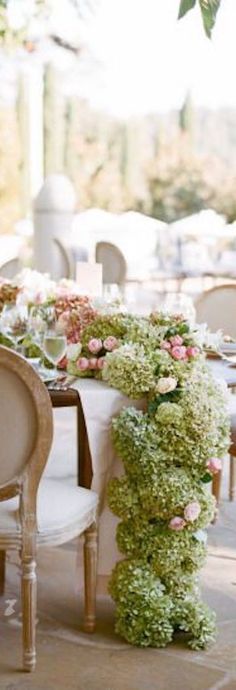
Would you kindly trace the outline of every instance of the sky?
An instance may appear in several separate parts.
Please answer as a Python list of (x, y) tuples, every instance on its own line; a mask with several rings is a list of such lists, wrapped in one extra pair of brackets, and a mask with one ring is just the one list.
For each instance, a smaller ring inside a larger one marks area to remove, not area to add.
[(115, 115), (123, 117), (155, 111), (166, 111), (181, 105), (189, 89), (195, 105), (216, 108), (223, 106), (236, 107), (236, 0), (222, 0), (211, 42), (204, 34), (199, 9), (192, 10), (182, 21), (177, 21), (179, 0), (101, 0), (95, 20), (88, 30), (89, 40), (96, 56), (103, 66), (99, 77), (87, 91), (94, 105), (105, 109)]
[[(215, 109), (221, 107), (236, 107), (236, 0), (222, 0), (211, 42), (206, 36), (203, 30), (199, 8), (192, 10), (181, 21), (177, 20), (179, 0), (97, 0), (97, 10), (93, 16), (79, 28), (81, 41), (85, 44), (89, 44), (92, 58), (79, 73), (69, 55), (61, 52), (56, 58), (66, 75), (65, 82), (68, 93), (75, 91), (89, 100), (93, 106), (104, 110), (118, 117), (140, 116), (152, 112), (162, 112), (181, 107), (186, 95), (190, 90), (195, 107), (201, 106)], [(78, 27), (72, 6), (67, 0), (51, 0), (55, 10), (53, 25), (56, 33), (62, 34), (68, 41), (76, 42)], [(12, 16), (16, 24), (19, 19), (19, 8), (32, 6), (32, 0), (10, 0), (13, 8)], [(0, 61), (1, 92), (3, 90), (7, 59)], [(48, 60), (47, 48), (43, 46), (44, 61)], [(33, 60), (39, 59), (37, 54)]]

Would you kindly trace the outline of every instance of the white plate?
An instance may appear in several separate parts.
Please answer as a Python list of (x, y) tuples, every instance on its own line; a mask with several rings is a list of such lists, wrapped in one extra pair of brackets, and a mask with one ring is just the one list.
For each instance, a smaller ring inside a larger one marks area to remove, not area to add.
[(222, 342), (220, 346), (220, 351), (227, 354), (236, 354), (236, 343), (234, 342)]

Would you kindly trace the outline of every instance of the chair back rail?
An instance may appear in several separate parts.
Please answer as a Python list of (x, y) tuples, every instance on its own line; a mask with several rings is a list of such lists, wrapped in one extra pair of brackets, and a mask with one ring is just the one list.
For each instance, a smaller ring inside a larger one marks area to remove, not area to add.
[(127, 265), (124, 257), (122, 253), (119, 248), (115, 245), (109, 242), (101, 241), (96, 244), (95, 250), (95, 254), (96, 262), (101, 263), (103, 267), (103, 284), (116, 284), (122, 286), (125, 282), (127, 271)]
[(222, 329), (224, 333), (233, 337), (236, 337), (236, 321), (235, 317), (236, 313), (236, 283), (231, 283), (214, 287), (202, 293), (197, 299), (195, 303), (197, 322), (201, 323), (206, 322), (211, 330), (214, 331)]
[(38, 485), (50, 451), (53, 433), (52, 410), (50, 398), (47, 389), (31, 366), (20, 356), (7, 348), (0, 346), (0, 465), (0, 502), (20, 493), (20, 511), (22, 522), (22, 537), (24, 525), (31, 529), (34, 525), (36, 529), (36, 501)]

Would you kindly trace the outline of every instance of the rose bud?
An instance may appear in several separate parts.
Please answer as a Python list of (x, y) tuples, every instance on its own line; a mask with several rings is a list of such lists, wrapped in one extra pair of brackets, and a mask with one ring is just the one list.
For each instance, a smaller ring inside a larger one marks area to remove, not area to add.
[(171, 350), (171, 354), (174, 359), (179, 360), (185, 360), (186, 358), (186, 347), (184, 346), (174, 346)]
[(199, 348), (195, 346), (193, 347), (189, 346), (191, 347), (187, 347), (186, 353), (187, 355), (187, 357), (194, 358), (199, 354)]
[(102, 340), (97, 338), (91, 338), (88, 344), (88, 348), (91, 353), (96, 354), (102, 349)]
[(104, 347), (107, 351), (111, 351), (115, 349), (117, 347), (118, 343), (117, 338), (113, 336), (108, 336), (103, 342)]
[(222, 468), (222, 460), (216, 457), (212, 457), (207, 461), (206, 465), (209, 471), (213, 474), (215, 474), (219, 472)]
[(186, 523), (184, 519), (180, 517), (176, 516), (171, 519), (169, 523), (169, 528), (175, 531), (180, 531), (185, 527)]
[(76, 365), (77, 367), (80, 371), (84, 371), (88, 369), (88, 359), (85, 357), (80, 357), (77, 361)]
[(90, 358), (88, 361), (88, 368), (92, 370), (96, 369), (97, 367), (97, 362), (98, 362), (97, 358), (93, 357), (95, 358)]
[(193, 501), (186, 506), (184, 510), (184, 515), (185, 519), (189, 522), (194, 522), (199, 516), (201, 511), (201, 507), (198, 501)]
[(181, 346), (183, 343), (183, 339), (180, 335), (176, 335), (172, 337), (171, 336), (170, 340), (172, 347), (179, 346)]

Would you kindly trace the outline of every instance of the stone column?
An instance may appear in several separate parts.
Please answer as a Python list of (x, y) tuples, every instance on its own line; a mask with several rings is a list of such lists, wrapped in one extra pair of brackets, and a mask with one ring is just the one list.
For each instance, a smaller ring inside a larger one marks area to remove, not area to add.
[(52, 278), (57, 279), (63, 276), (62, 258), (54, 241), (55, 237), (66, 245), (70, 234), (72, 222), (74, 217), (76, 202), (76, 198), (74, 188), (71, 182), (66, 176), (58, 174), (54, 174), (47, 177), (34, 203), (34, 268), (42, 272), (46, 272), (51, 274)]

